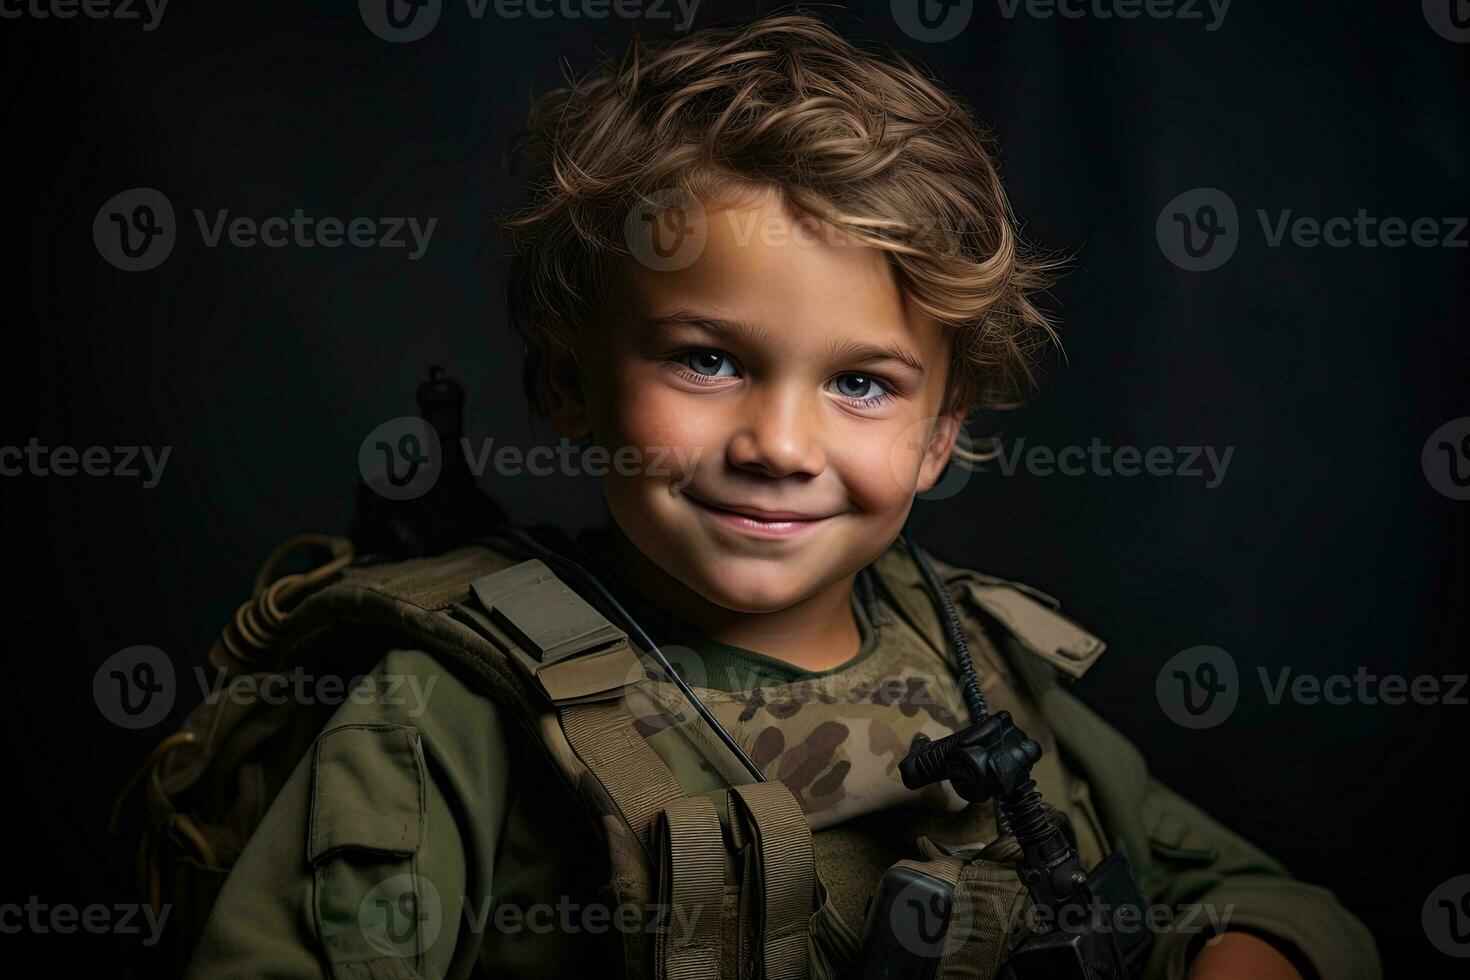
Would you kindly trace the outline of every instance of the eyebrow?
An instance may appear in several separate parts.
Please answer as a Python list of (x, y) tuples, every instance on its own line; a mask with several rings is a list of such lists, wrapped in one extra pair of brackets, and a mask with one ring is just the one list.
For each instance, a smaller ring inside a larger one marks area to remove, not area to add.
[(689, 326), (703, 329), (719, 337), (745, 341), (757, 344), (771, 339), (770, 331), (746, 322), (680, 310), (667, 314), (650, 318), (646, 321), (649, 325), (661, 327)]
[(842, 342), (833, 345), (832, 353), (834, 357), (858, 361), (889, 360), (898, 361), (920, 375), (925, 374), (922, 362), (909, 348), (895, 341), (879, 345), (854, 342)]
[[(684, 311), (676, 311), (668, 314), (650, 318), (646, 321), (649, 325), (666, 327), (689, 326), (701, 328), (715, 335), (758, 344), (770, 338), (770, 330), (745, 322)], [(831, 346), (831, 357), (857, 361), (890, 360), (899, 362), (921, 376), (925, 373), (921, 360), (906, 346), (896, 341), (878, 345), (852, 341), (836, 341)]]

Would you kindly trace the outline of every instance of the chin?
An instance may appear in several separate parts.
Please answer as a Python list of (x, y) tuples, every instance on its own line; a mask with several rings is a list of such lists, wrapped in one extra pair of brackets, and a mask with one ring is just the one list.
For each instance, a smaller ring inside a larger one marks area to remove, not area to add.
[(759, 614), (776, 612), (796, 604), (815, 590), (810, 583), (800, 580), (787, 569), (772, 567), (773, 562), (758, 560), (728, 560), (712, 566), (695, 568), (694, 574), (684, 579), (685, 583), (710, 602), (736, 612)]

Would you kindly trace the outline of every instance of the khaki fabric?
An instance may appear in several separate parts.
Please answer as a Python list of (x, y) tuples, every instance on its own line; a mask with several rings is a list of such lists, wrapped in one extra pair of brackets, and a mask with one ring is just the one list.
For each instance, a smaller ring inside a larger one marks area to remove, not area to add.
[(661, 813), (653, 830), (659, 864), (659, 900), (692, 925), (687, 935), (661, 935), (657, 941), (656, 962), (660, 977), (669, 980), (702, 980), (719, 974), (723, 945), (726, 855), (718, 814), (710, 797), (692, 795), (669, 804)]
[(778, 779), (734, 787), (729, 792), (731, 833), (743, 852), (742, 897), (754, 911), (747, 918), (754, 945), (758, 945), (761, 974), (767, 980), (804, 980), (808, 975), (808, 953), (810, 921), (814, 913), (816, 882), (810, 827), (790, 791)]
[[(611, 881), (604, 839), (637, 850), (639, 840), (593, 824), (585, 805), (541, 765), (541, 758), (490, 697), (467, 686), (428, 652), (394, 649), (376, 666), (374, 676), (414, 677), (433, 694), (421, 715), (381, 700), (343, 703), (276, 797), (222, 889), (188, 973), (193, 978), (602, 976), (647, 975), (652, 965), (624, 959), (623, 933), (681, 941), (700, 929)], [(1046, 752), (1035, 774), (1047, 799), (1064, 813), (1087, 867), (1121, 841), (1151, 902), (1210, 904), (1230, 909), (1229, 924), (1248, 927), (1298, 949), (1323, 977), (1370, 980), (1381, 976), (1371, 936), (1326, 890), (1293, 881), (1279, 864), (1152, 779), (1136, 749), (1060, 685), (1059, 675), (1074, 676), (1097, 658), (1101, 644), (1052, 610), (1048, 596), (961, 570), (937, 565), (965, 618), (976, 666), (992, 708), (1006, 708)], [(822, 884), (806, 938), (811, 976), (834, 977), (851, 961), (867, 898), (888, 865), (920, 857), (920, 834), (949, 849), (988, 843), (996, 834), (992, 807), (965, 805), (946, 790), (899, 793), (895, 768), (914, 732), (942, 735), (967, 721), (947, 660), (936, 615), (912, 568), (892, 549), (877, 565), (881, 582), (871, 647), (846, 673), (709, 694), (711, 706), (793, 796), (812, 830), (812, 857)], [(644, 717), (644, 733), (686, 793), (720, 793), (720, 775), (701, 767), (687, 743)], [(1193, 933), (1159, 934), (1149, 979), (1183, 977)], [(350, 751), (322, 788), (313, 761), (345, 737)], [(355, 917), (364, 929), (363, 944), (345, 948), (332, 928)], [(343, 875), (321, 875), (322, 863), (343, 862)], [(389, 915), (416, 916), (412, 931)], [(973, 887), (1004, 884), (998, 873)], [(345, 733), (356, 730), (385, 733), (362, 738)]]

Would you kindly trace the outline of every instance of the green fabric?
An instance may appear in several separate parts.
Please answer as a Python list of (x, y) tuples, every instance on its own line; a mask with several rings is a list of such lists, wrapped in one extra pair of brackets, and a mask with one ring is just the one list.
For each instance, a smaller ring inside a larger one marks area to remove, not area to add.
[[(417, 677), (433, 695), (420, 715), (408, 698), (347, 698), (319, 737), (316, 750), (301, 760), (247, 844), (216, 902), (186, 976), (192, 980), (258, 980), (262, 977), (355, 980), (420, 976), (461, 978), (473, 975), (477, 943), (461, 941), (468, 924), (462, 908), (479, 908), (490, 892), (490, 876), (507, 812), (509, 756), (498, 709), (420, 651), (392, 651), (372, 672), (381, 680)], [(394, 925), (377, 917), (419, 911), (416, 940), (409, 943), (401, 920)]]
[[(388, 978), (415, 974), (436, 977), (621, 975), (618, 933), (557, 902), (596, 900), (607, 871), (579, 805), (536, 758), (534, 749), (516, 742), (493, 702), (467, 688), (425, 652), (391, 651), (373, 671), (380, 677), (420, 677), (421, 689), (433, 691), (425, 712), (410, 716), (411, 705), (348, 700), (333, 714), (314, 752), (299, 763), (229, 876), (187, 975), (191, 978)], [(1294, 881), (1276, 862), (1150, 777), (1138, 749), (1056, 683), (1053, 668), (1013, 644), (1002, 655), (981, 643), (974, 652), (988, 695), (1049, 749), (1039, 780), (1052, 804), (1069, 809), (1079, 829), (1098, 824), (1106, 840), (1123, 842), (1150, 903), (1202, 903), (1230, 916), (1227, 925), (1251, 930), (1299, 951), (1324, 979), (1369, 980), (1382, 976), (1369, 932), (1324, 889)], [(848, 929), (861, 928), (859, 896), (886, 862), (910, 856), (917, 833), (946, 839), (940, 824), (953, 824), (951, 839), (984, 827), (970, 816), (892, 807), (814, 833), (816, 859), (837, 871), (850, 858), (843, 900), (823, 904), (818, 917), (840, 911)], [(427, 907), (425, 882), (431, 885), (439, 907), (407, 955), (367, 956), (359, 943), (344, 947), (332, 924), (362, 919), (362, 910)], [(1159, 933), (1146, 980), (1184, 977), (1193, 931)], [(536, 931), (531, 919), (496, 918), (501, 910), (525, 912), (537, 903), (552, 903), (550, 932)], [(366, 739), (348, 735), (345, 758), (328, 745), (356, 726), (391, 733)], [(313, 797), (313, 761), (322, 754), (338, 763)], [(916, 622), (926, 616), (911, 587), (898, 589)], [(901, 635), (868, 625), (863, 644), (880, 647), (873, 635)], [(417, 893), (407, 900), (397, 884), (404, 873)], [(712, 651), (749, 664), (751, 651)], [(314, 829), (331, 847), (308, 846)], [(567, 920), (578, 923), (578, 936), (563, 935)], [(602, 973), (587, 973), (588, 961), (607, 964)], [(417, 732), (417, 753), (404, 728)]]
[(314, 871), (314, 924), (335, 976), (414, 977), (425, 967), (425, 944), (434, 940), (442, 910), (432, 885), (417, 876), (415, 858), (421, 846), (423, 820), (422, 761), (417, 729), (401, 725), (347, 725), (325, 732), (315, 743), (307, 859)]
[[(1380, 980), (1382, 969), (1371, 933), (1327, 889), (1293, 880), (1281, 864), (1148, 775), (1141, 753), (1118, 732), (1066, 690), (1053, 686), (1042, 698), (1043, 711), (1070, 762), (1089, 782), (1106, 827), (1124, 841), (1148, 902), (1170, 906), (1199, 906), (1196, 926), (1222, 919), (1226, 927), (1254, 932), (1285, 948), (1294, 948), (1324, 980)], [(1198, 936), (1181, 927), (1157, 933), (1145, 980), (1183, 977), (1191, 944)]]
[(854, 592), (852, 606), (860, 637), (859, 649), (841, 663), (824, 671), (810, 672), (789, 663), (750, 650), (711, 639), (631, 595), (619, 594), (619, 600), (646, 630), (671, 662), (692, 685), (730, 692), (746, 690), (759, 686), (773, 686), (826, 677), (858, 667), (874, 652), (876, 640), (872, 624), (862, 604)]
[(411, 857), (419, 848), (422, 837), (423, 777), (418, 730), (408, 725), (340, 725), (329, 730), (316, 739), (314, 751), (311, 823), (307, 859), (316, 863), (338, 849), (354, 848)]

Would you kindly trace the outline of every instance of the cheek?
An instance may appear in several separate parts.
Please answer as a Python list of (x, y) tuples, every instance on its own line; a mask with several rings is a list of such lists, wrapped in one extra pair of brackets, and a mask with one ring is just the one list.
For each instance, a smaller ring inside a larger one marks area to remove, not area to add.
[[(614, 409), (600, 415), (607, 422), (595, 433), (596, 441), (614, 452), (621, 446), (633, 447), (641, 452), (646, 460), (661, 455), (676, 471), (673, 476), (684, 475), (682, 471), (698, 462), (712, 458), (721, 444), (721, 427), (719, 415), (709, 407), (690, 404), (691, 399), (668, 386), (648, 383), (626, 385), (613, 399)], [(642, 474), (666, 482), (671, 474), (662, 469), (656, 473)]]
[(903, 420), (895, 420), (879, 425), (874, 425), (857, 437), (842, 440), (840, 454), (833, 459), (842, 474), (850, 496), (863, 510), (878, 513), (908, 508), (914, 496), (930, 426), (928, 420), (916, 423)]
[(612, 449), (624, 445), (646, 448), (667, 444), (677, 433), (677, 423), (671, 417), (666, 401), (657, 387), (644, 381), (636, 370), (625, 368), (615, 378), (604, 394), (596, 414), (596, 438)]

